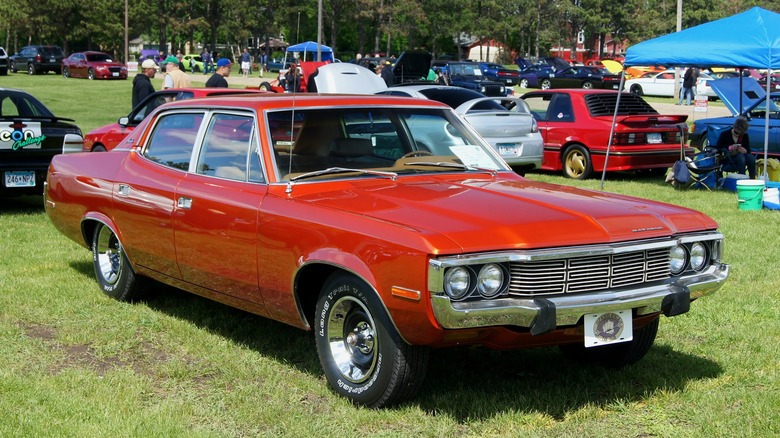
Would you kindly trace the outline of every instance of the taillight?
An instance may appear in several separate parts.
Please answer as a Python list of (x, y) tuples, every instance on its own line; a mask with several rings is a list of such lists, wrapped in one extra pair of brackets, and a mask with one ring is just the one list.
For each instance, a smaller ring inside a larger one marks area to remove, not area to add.
[(42, 58), (40, 54), (37, 54), (36, 57), (36, 62), (41, 62), (42, 60)]

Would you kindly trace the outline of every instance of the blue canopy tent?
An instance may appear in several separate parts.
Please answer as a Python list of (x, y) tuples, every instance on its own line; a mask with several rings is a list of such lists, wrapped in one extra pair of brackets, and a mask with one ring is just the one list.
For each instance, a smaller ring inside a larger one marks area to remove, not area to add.
[[(756, 7), (742, 13), (642, 42), (628, 48), (623, 66), (663, 65), (667, 67), (690, 66), (705, 68), (716, 67), (780, 69), (780, 14)], [(767, 117), (764, 144), (764, 157), (766, 161), (769, 136), (769, 99), (767, 99)], [(625, 78), (622, 74), (620, 90), (622, 90)], [(767, 96), (770, 90), (770, 81), (767, 81)], [(766, 180), (766, 165), (764, 177)], [(613, 132), (610, 136), (611, 143)]]
[[(286, 50), (288, 54), (295, 52), (302, 53), (298, 58), (302, 61), (317, 61), (318, 45), (316, 42), (308, 41), (296, 45), (288, 46)], [(333, 52), (330, 47), (320, 44), (319, 49), (321, 56), (321, 61), (333, 61)]]

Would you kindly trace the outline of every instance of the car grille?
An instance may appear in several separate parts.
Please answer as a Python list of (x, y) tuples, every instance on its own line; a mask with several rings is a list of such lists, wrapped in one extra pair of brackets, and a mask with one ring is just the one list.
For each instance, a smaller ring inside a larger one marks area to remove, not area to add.
[(511, 281), (509, 287), (509, 295), (526, 297), (531, 296), (588, 292), (592, 291), (616, 288), (667, 279), (670, 275), (668, 248), (597, 256), (526, 262), (510, 262)]
[(109, 71), (112, 73), (117, 73), (121, 72), (122, 68), (123, 67), (116, 66), (114, 67), (109, 67)]
[(501, 85), (484, 85), (485, 89), (485, 93), (484, 91), (485, 96), (503, 96), (502, 91), (503, 86)]

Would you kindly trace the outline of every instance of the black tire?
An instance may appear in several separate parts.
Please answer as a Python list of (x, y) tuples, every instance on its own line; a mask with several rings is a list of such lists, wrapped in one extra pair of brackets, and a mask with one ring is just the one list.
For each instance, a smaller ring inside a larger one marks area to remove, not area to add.
[(631, 341), (598, 347), (587, 348), (581, 344), (572, 344), (560, 346), (560, 349), (568, 358), (582, 362), (592, 363), (611, 368), (620, 368), (634, 364), (643, 358), (653, 345), (658, 331), (660, 316), (642, 328), (633, 330), (633, 338)]
[(581, 145), (573, 145), (566, 149), (562, 157), (562, 165), (564, 177), (581, 180), (588, 178), (592, 172), (592, 162), (588, 149)]
[(585, 81), (584, 83), (583, 81), (582, 88), (585, 89), (593, 89), (594, 87), (593, 83), (590, 81)]
[(541, 81), (541, 87), (539, 87), (543, 90), (546, 90), (551, 88), (551, 82), (549, 79), (545, 79)]
[(262, 82), (259, 86), (259, 90), (266, 91), (273, 91), (272, 87), (269, 82)]
[(37, 72), (35, 67), (34, 64), (30, 63), (27, 68), (28, 75), (35, 75)]
[(107, 150), (103, 145), (99, 144), (95, 146), (94, 146), (92, 150), (92, 152), (106, 152)]
[(64, 67), (66, 68), (63, 68), (63, 73), (62, 73), (65, 78), (70, 78), (70, 72), (68, 67)]
[(424, 380), (429, 354), (428, 348), (407, 345), (396, 331), (380, 300), (369, 286), (354, 276), (344, 273), (336, 273), (329, 278), (322, 290), (316, 306), (315, 341), (321, 364), (328, 383), (336, 393), (347, 398), (354, 403), (374, 408), (379, 408), (396, 404), (415, 396)]
[(10, 63), (10, 70), (12, 73), (16, 73), (17, 71), (17, 70), (14, 63)]
[(520, 88), (528, 88), (528, 83), (529, 85), (528, 79), (524, 78), (521, 78), (519, 84)]
[(638, 96), (643, 96), (643, 91), (642, 87), (638, 84), (633, 84), (630, 88), (630, 92)]
[(94, 80), (95, 78), (95, 73), (93, 69), (91, 67), (88, 71), (88, 79), (90, 80)]
[(196, 64), (192, 65), (192, 71), (193, 73), (197, 73), (201, 71), (200, 67)]
[(134, 301), (140, 297), (140, 282), (127, 258), (122, 245), (111, 228), (101, 223), (94, 230), (92, 242), (93, 263), (96, 276), (99, 286), (105, 294), (119, 301)]

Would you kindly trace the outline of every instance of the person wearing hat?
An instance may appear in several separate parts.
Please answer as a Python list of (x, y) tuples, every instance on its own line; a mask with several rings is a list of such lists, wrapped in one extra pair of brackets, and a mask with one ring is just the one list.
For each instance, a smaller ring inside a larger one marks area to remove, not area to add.
[(135, 77), (133, 81), (132, 94), (132, 108), (134, 108), (145, 98), (156, 91), (151, 83), (150, 79), (155, 77), (157, 70), (157, 66), (152, 59), (145, 59), (141, 65), (141, 71)]
[(163, 89), (174, 88), (184, 88), (191, 87), (191, 80), (189, 75), (179, 69), (179, 62), (176, 56), (170, 55), (161, 63), (161, 68), (165, 70), (166, 72), (163, 83)]
[(214, 74), (206, 81), (205, 87), (209, 88), (216, 87), (228, 88), (228, 83), (226, 79), (224, 79), (230, 75), (232, 63), (226, 58), (220, 58), (216, 64), (216, 70)]
[(393, 70), (392, 65), (390, 61), (385, 61), (382, 69), (380, 75), (385, 82), (388, 87), (395, 84), (395, 76)]

